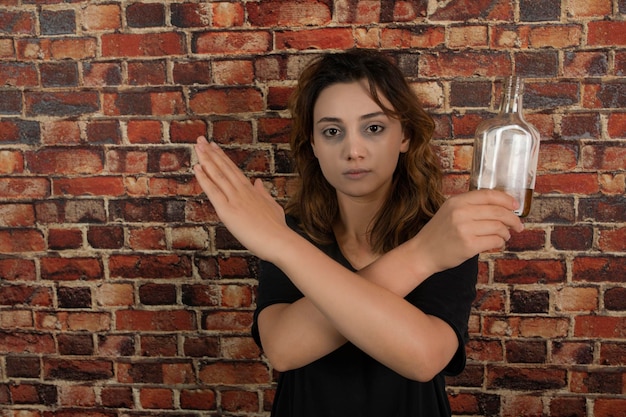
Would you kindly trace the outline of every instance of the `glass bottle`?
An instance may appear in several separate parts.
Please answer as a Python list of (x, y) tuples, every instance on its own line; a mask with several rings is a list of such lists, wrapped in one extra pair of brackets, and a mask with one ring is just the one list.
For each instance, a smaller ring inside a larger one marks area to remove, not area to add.
[(502, 99), (499, 114), (491, 119), (484, 120), (477, 128), (475, 135), (470, 183), (470, 190), (483, 189), (496, 189), (505, 191), (518, 200), (520, 206), (514, 213), (521, 217), (527, 216), (530, 210), (535, 181), (539, 147), (540, 136), (536, 128), (524, 120), (523, 113), (523, 79), (516, 76), (510, 76), (505, 79)]

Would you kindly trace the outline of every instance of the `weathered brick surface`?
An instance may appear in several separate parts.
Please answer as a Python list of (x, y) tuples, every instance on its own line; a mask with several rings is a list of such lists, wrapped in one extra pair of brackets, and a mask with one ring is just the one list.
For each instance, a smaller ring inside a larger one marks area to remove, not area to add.
[(210, 134), (249, 175), (263, 177), (282, 203), (292, 194), (295, 181), (287, 147), (290, 124), (286, 104), (300, 70), (319, 50), (340, 50), (355, 46), (380, 48), (393, 56), (436, 121), (434, 145), (445, 171), (444, 188), (449, 195), (467, 190), (473, 134), (479, 123), (496, 112), (501, 90), (499, 78), (513, 72), (526, 76), (525, 117), (539, 129), (542, 139), (535, 199), (523, 233), (514, 235), (504, 250), (481, 254), (477, 296), (471, 316), (467, 370), (447, 382), (454, 416), (499, 416), (604, 417), (625, 415), (626, 305), (626, 2), (622, 0), (454, 0), (450, 1), (338, 0), (180, 2), (176, 1), (0, 0), (0, 415), (49, 417), (268, 416), (277, 376), (249, 335), (255, 301), (258, 263), (222, 225), (191, 174), (195, 137)]

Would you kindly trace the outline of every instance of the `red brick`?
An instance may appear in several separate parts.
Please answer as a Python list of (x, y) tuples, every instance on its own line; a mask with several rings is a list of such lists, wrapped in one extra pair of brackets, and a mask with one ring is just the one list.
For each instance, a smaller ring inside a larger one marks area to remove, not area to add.
[(172, 357), (177, 355), (177, 344), (175, 336), (154, 336), (146, 335), (141, 337), (141, 356), (164, 357)]
[(196, 196), (203, 192), (199, 184), (194, 177), (180, 177), (178, 178), (151, 178), (149, 182), (150, 195), (155, 196), (167, 196), (171, 195), (186, 196)]
[(201, 365), (198, 374), (199, 378), (202, 383), (210, 385), (215, 384), (225, 385), (242, 384), (261, 384), (270, 382), (270, 373), (265, 364), (258, 362), (246, 362), (240, 361), (234, 362), (221, 361), (217, 362), (205, 363)]
[[(541, 171), (570, 171), (577, 167), (579, 150), (578, 144), (550, 142), (544, 143), (542, 142), (540, 146), (538, 169)], [(538, 181), (537, 185), (539, 188), (540, 184)]]
[(559, 250), (575, 250), (582, 251), (591, 250), (593, 243), (593, 228), (584, 226), (555, 226), (551, 236), (551, 242), (554, 247)]
[(94, 294), (94, 299), (99, 306), (131, 306), (134, 302), (134, 289), (131, 284), (121, 283), (105, 283), (98, 286)]
[(190, 384), (196, 382), (195, 373), (195, 368), (190, 360), (184, 360), (184, 362), (176, 363), (169, 363), (163, 364), (163, 380), (164, 384), (175, 386), (174, 385)]
[(455, 1), (448, 3), (437, 5), (437, 9), (430, 12), (430, 18), (434, 20), (457, 20), (464, 21), (468, 19), (478, 18), (490, 20), (505, 20), (512, 19), (513, 11), (509, 2), (495, 2), (488, 0), (480, 0), (478, 1)]
[(245, 18), (245, 13), (244, 6), (239, 3), (223, 2), (214, 2), (211, 4), (212, 18), (212, 26), (219, 28), (229, 28), (241, 26), (244, 24)]
[(41, 278), (45, 280), (63, 281), (86, 280), (93, 280), (102, 278), (103, 274), (103, 267), (100, 260), (95, 258), (66, 258), (46, 257), (41, 259)]
[(97, 86), (113, 86), (120, 85), (122, 81), (122, 73), (121, 64), (117, 63), (108, 63), (92, 62), (83, 64), (83, 85), (92, 87)]
[(467, 343), (466, 347), (468, 360), (481, 362), (485, 361), (494, 362), (502, 362), (504, 359), (504, 350), (502, 342), (499, 340), (491, 339), (473, 338)]
[(506, 398), (503, 402), (500, 416), (505, 417), (516, 417), (522, 415), (526, 417), (541, 417), (544, 415), (543, 410), (543, 405), (540, 397), (531, 395), (515, 394)]
[(57, 250), (78, 249), (82, 247), (83, 241), (83, 236), (80, 229), (66, 229), (50, 228), (48, 231), (48, 245), (50, 249)]
[(50, 44), (50, 56), (58, 60), (67, 59), (73, 59), (78, 60), (96, 57), (98, 48), (96, 38), (84, 37), (86, 38), (71, 38), (55, 40), (52, 40)]
[(566, 277), (566, 268), (563, 262), (558, 260), (532, 260), (532, 261), (512, 259), (501, 259), (495, 261), (494, 278), (495, 282), (505, 282), (522, 284), (531, 284), (564, 282)]
[(35, 226), (35, 218), (34, 209), (31, 204), (0, 204), (0, 227), (20, 227)]
[(124, 188), (121, 177), (87, 177), (83, 178), (61, 178), (53, 182), (53, 195), (73, 195), (71, 196), (87, 195), (118, 196), (124, 194)]
[(111, 34), (104, 34), (101, 36), (102, 48), (102, 55), (105, 57), (126, 57), (159, 56), (182, 55), (184, 52), (184, 40), (181, 33), (169, 32), (164, 33), (136, 34), (123, 34), (119, 33)]
[(0, 340), (0, 350), (3, 352), (19, 354), (54, 354), (56, 351), (55, 342), (51, 334), (39, 333), (31, 333), (23, 330), (15, 333), (8, 333), (3, 330)]
[(36, 279), (35, 265), (33, 261), (25, 259), (0, 259), (0, 277), (7, 281), (32, 281)]
[(289, 143), (290, 137), (291, 120), (282, 118), (263, 118), (258, 121), (258, 138), (259, 142), (276, 143)]
[(129, 142), (135, 144), (160, 143), (163, 135), (162, 130), (162, 125), (160, 121), (152, 120), (129, 120), (127, 126), (127, 134)]
[(59, 394), (59, 401), (60, 405), (64, 406), (87, 407), (91, 407), (96, 405), (96, 395), (93, 387), (83, 386), (69, 386), (65, 387), (61, 387)]
[(246, 10), (249, 22), (254, 26), (259, 27), (277, 27), (323, 26), (331, 21), (331, 11), (328, 4), (319, 1), (305, 0), (306, 1), (293, 2), (269, 1), (261, 3), (246, 3)]
[(623, 414), (626, 414), (626, 399), (620, 398), (599, 398), (594, 401), (594, 417), (617, 417)]
[(178, 148), (150, 149), (148, 152), (148, 172), (157, 172), (157, 173), (182, 171), (188, 174), (191, 163), (191, 156), (188, 148)]
[(534, 338), (538, 337), (543, 338), (565, 338), (568, 334), (570, 324), (568, 319), (554, 318), (545, 318), (542, 317), (538, 318), (524, 318), (519, 321), (519, 334), (524, 337)]
[(4, 285), (0, 287), (0, 305), (7, 305), (11, 306), (20, 305), (47, 306), (52, 306), (52, 293), (50, 289), (45, 287), (28, 286), (20, 285)]
[(270, 33), (265, 31), (250, 31), (240, 32), (234, 31), (220, 32), (207, 32), (194, 34), (192, 41), (192, 49), (193, 53), (206, 54), (240, 54), (263, 53), (271, 50), (272, 41)]
[(291, 31), (279, 31), (275, 33), (275, 43), (277, 49), (293, 49), (297, 50), (318, 49), (326, 49), (330, 48), (347, 49), (354, 46), (354, 40), (350, 29), (340, 28), (323, 28), (321, 29), (295, 30)]
[(587, 44), (590, 46), (626, 46), (626, 39), (620, 35), (626, 31), (626, 22), (622, 21), (589, 21), (588, 26)]
[(615, 139), (622, 138), (626, 138), (626, 113), (621, 113), (610, 113), (608, 120), (608, 133), (610, 137)]
[(221, 85), (235, 85), (252, 84), (254, 77), (253, 63), (249, 60), (228, 60), (226, 61), (216, 61), (212, 63), (212, 72), (214, 83)]
[(529, 36), (530, 41), (530, 45), (534, 48), (550, 47), (555, 48), (568, 48), (580, 46), (582, 42), (583, 34), (583, 29), (581, 25), (571, 25), (555, 25), (539, 26), (531, 28)]
[(181, 408), (185, 409), (202, 410), (215, 410), (217, 404), (215, 391), (208, 389), (183, 389), (180, 393), (180, 400)]
[(210, 84), (212, 79), (211, 70), (211, 62), (202, 60), (198, 61), (180, 61), (174, 62), (173, 70), (172, 70), (174, 82), (177, 84), (187, 85), (200, 84)]
[(207, 126), (205, 120), (185, 120), (183, 121), (173, 121), (170, 125), (169, 136), (171, 142), (178, 143), (195, 143), (199, 136), (207, 136)]
[(113, 408), (134, 408), (134, 403), (132, 389), (131, 387), (113, 386), (104, 386), (102, 389), (100, 394), (102, 403), (103, 406)]
[(23, 172), (24, 166), (23, 154), (18, 151), (0, 150), (0, 174), (14, 174)]
[(229, 359), (256, 359), (260, 357), (261, 353), (259, 348), (251, 337), (223, 337), (221, 343), (221, 357)]
[(158, 60), (156, 61), (134, 61), (128, 63), (128, 80), (129, 84), (137, 86), (148, 85), (164, 85), (166, 82), (166, 62), (163, 60)]
[(193, 312), (177, 310), (157, 311), (127, 310), (120, 310), (115, 312), (117, 330), (148, 331), (154, 331), (167, 332), (187, 330), (195, 330), (196, 326)]
[(600, 228), (598, 232), (599, 237), (598, 240), (598, 246), (601, 251), (606, 252), (626, 252), (626, 227), (617, 227), (613, 229), (607, 228)]
[(488, 44), (488, 26), (479, 25), (467, 25), (465, 26), (453, 26), (448, 29), (448, 39), (447, 46), (452, 49), (460, 49), (486, 47)]
[(146, 409), (173, 409), (173, 394), (170, 389), (160, 388), (140, 388), (139, 395), (141, 406)]
[(600, 350), (600, 363), (603, 365), (611, 365), (622, 366), (626, 365), (626, 343), (618, 342), (613, 343), (611, 342), (602, 342)]
[(36, 17), (31, 11), (22, 11), (5, 9), (0, 12), (0, 24), (3, 28), (3, 33), (17, 35), (19, 34), (24, 35), (35, 35)]
[(599, 316), (593, 315), (584, 316), (576, 316), (574, 320), (574, 336), (577, 337), (601, 338), (610, 339), (623, 339), (626, 335), (626, 318), (622, 317)]
[(205, 314), (203, 318), (202, 328), (206, 330), (215, 331), (247, 331), (252, 324), (252, 316), (249, 312), (226, 311), (218, 311), (214, 312), (210, 312)]
[(570, 385), (570, 390), (575, 393), (592, 393), (615, 394), (622, 394), (623, 389), (622, 378), (622, 372), (598, 370), (594, 370), (589, 372), (572, 372), (572, 375)]
[(46, 246), (44, 238), (42, 234), (39, 230), (29, 229), (10, 229), (6, 230), (0, 230), (0, 253), (38, 252), (44, 250)]
[(147, 171), (148, 159), (148, 154), (144, 151), (119, 148), (110, 150), (106, 154), (106, 161), (105, 166), (109, 172), (120, 173), (143, 173)]
[(552, 350), (551, 355), (553, 363), (564, 365), (573, 364), (591, 364), (593, 361), (593, 356), (594, 348), (592, 342), (578, 342), (556, 341), (552, 343)]
[(597, 173), (567, 173), (563, 174), (553, 174), (541, 175), (537, 178), (535, 190), (540, 193), (582, 194), (587, 195), (595, 194), (599, 192), (599, 186)]
[(120, 6), (117, 4), (89, 4), (82, 11), (82, 27), (88, 31), (110, 30), (121, 29), (121, 15)]
[(223, 114), (238, 113), (257, 112), (263, 110), (264, 103), (261, 92), (254, 88), (238, 87), (234, 88), (221, 88), (199, 89), (194, 91), (190, 94), (189, 105), (191, 111), (195, 114)]
[(80, 127), (77, 121), (61, 120), (52, 120), (54, 121), (43, 122), (41, 125), (41, 140), (46, 145), (56, 145), (79, 144), (81, 141)]
[(578, 77), (599, 76), (606, 75), (608, 72), (609, 60), (607, 54), (602, 52), (565, 52), (563, 66), (563, 75), (567, 77)]
[(225, 390), (221, 392), (221, 405), (224, 410), (235, 412), (254, 412), (258, 410), (259, 406), (259, 400), (257, 392), (237, 390)]
[[(213, 124), (213, 132), (212, 139), (219, 143), (231, 143), (235, 142), (240, 144), (245, 143), (251, 143), (253, 140), (253, 129), (251, 123), (246, 121), (228, 120), (221, 121), (215, 121)], [(259, 123), (263, 124), (262, 119)]]
[(109, 266), (111, 277), (138, 278), (158, 278), (162, 279), (169, 278), (173, 278), (190, 277), (192, 272), (191, 261), (188, 256), (170, 255), (112, 255), (109, 259)]
[(626, 105), (626, 83), (620, 82), (605, 82), (600, 84), (591, 83), (583, 85), (583, 93), (582, 98), (584, 107), (592, 109), (602, 108), (617, 109), (623, 109)]
[(21, 143), (32, 144), (38, 141), (40, 134), (40, 128), (38, 123), (29, 121), (9, 120), (4, 121), (0, 121), (0, 145), (2, 142), (9, 143)]

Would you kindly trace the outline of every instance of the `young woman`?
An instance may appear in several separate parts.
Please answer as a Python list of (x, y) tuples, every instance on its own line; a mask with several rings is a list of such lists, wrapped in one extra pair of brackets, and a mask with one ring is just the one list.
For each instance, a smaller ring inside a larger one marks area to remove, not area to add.
[(194, 168), (196, 177), (224, 224), (241, 243), (262, 260), (253, 335), (280, 376), (272, 412), (274, 417), (333, 416), (449, 416), (451, 412), (445, 389), (444, 375), (458, 374), (464, 369), (468, 319), (475, 292), (478, 253), (503, 246), (511, 232), (524, 228), (512, 211), (518, 204), (505, 193), (486, 190), (469, 192), (444, 201), (440, 186), (441, 173), (429, 142), (435, 125), (415, 97), (400, 70), (380, 52), (358, 49), (340, 53), (328, 53), (313, 61), (302, 73), (290, 106), (293, 118), (291, 146), (301, 184), (285, 210), (270, 197), (259, 180), (252, 184), (215, 143), (199, 137), (196, 149), (199, 162)]

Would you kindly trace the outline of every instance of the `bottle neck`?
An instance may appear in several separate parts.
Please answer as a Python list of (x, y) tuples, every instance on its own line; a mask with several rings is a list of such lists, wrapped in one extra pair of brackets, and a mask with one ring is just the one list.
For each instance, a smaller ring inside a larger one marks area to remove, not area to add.
[(516, 76), (510, 76), (505, 79), (504, 88), (500, 110), (500, 113), (507, 113), (511, 114), (513, 113), (521, 115), (523, 103), (522, 101), (523, 97), (523, 78)]

